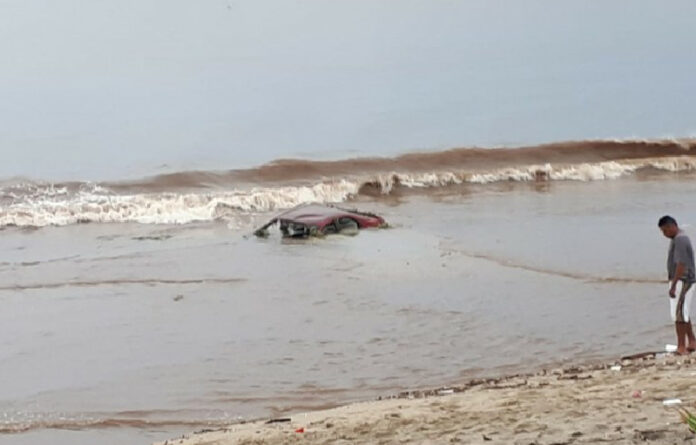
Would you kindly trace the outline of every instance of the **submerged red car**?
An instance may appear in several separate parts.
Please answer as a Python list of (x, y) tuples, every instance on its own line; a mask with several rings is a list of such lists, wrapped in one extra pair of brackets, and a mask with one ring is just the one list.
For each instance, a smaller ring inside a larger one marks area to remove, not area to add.
[(386, 224), (383, 218), (374, 214), (355, 210), (349, 210), (331, 206), (316, 205), (312, 204), (299, 206), (284, 212), (277, 216), (255, 231), (255, 235), (262, 237), (269, 235), (267, 229), (278, 222), (283, 236), (290, 237), (297, 237), (320, 236), (334, 233), (355, 231), (359, 229), (384, 227)]

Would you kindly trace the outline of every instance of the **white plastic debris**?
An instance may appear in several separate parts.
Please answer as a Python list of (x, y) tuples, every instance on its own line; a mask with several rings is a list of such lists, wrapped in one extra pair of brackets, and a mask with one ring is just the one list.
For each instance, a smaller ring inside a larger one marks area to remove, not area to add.
[(665, 346), (665, 351), (668, 352), (676, 352), (677, 350), (677, 345), (667, 344)]
[(664, 406), (669, 406), (678, 405), (682, 403), (683, 402), (679, 399), (667, 399), (662, 401)]
[(441, 395), (449, 395), (454, 393), (454, 390), (452, 389), (445, 389), (438, 391), (438, 394)]
[(623, 368), (622, 367), (621, 365), (614, 365), (613, 367), (612, 365), (610, 369), (613, 371), (619, 371)]

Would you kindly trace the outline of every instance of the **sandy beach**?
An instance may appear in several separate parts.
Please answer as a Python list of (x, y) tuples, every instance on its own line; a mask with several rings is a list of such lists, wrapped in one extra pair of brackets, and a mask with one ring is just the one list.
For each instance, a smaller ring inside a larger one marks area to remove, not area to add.
[(270, 424), (268, 419), (235, 425), (219, 430), (205, 430), (156, 444), (207, 445), (309, 443), (380, 443), (549, 444), (590, 444), (601, 443), (624, 444), (649, 443), (672, 444), (692, 443), (696, 438), (681, 421), (676, 410), (662, 404), (665, 400), (679, 398), (684, 407), (696, 409), (692, 388), (696, 371), (696, 357), (681, 357), (652, 353), (636, 355), (609, 363), (553, 369), (530, 374), (491, 379), (472, 380), (460, 386), (402, 393), (385, 399), (349, 405), (333, 409), (293, 415)]

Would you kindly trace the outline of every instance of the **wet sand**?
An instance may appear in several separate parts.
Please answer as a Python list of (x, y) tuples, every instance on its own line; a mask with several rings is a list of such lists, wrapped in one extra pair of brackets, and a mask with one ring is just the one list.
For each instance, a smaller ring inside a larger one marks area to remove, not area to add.
[(682, 423), (676, 410), (663, 405), (665, 399), (680, 398), (686, 408), (696, 411), (692, 388), (696, 369), (696, 358), (652, 354), (644, 357), (618, 360), (614, 363), (568, 367), (494, 379), (477, 379), (460, 386), (402, 393), (389, 399), (354, 404), (328, 410), (292, 415), (289, 422), (269, 423), (265, 420), (241, 424), (214, 431), (205, 431), (161, 442), (157, 445), (224, 445), (305, 443), (328, 444), (368, 443), (373, 444), (408, 443), (523, 444), (579, 444), (696, 443), (696, 436)]

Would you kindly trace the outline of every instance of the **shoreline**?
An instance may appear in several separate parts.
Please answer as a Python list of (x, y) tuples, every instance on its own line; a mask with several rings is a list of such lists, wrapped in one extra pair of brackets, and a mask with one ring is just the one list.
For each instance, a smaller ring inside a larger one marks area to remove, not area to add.
[(306, 443), (405, 443), (568, 444), (597, 443), (631, 444), (636, 443), (696, 443), (696, 438), (681, 421), (676, 410), (663, 405), (664, 400), (678, 398), (686, 408), (696, 412), (696, 397), (690, 397), (690, 389), (696, 375), (696, 355), (681, 357), (659, 352), (646, 352), (623, 357), (610, 363), (591, 363), (494, 378), (472, 379), (460, 385), (403, 392), (371, 401), (354, 403), (331, 409), (296, 414), (278, 419), (265, 419), (234, 424), (222, 429), (206, 429), (154, 444), (209, 445)]

